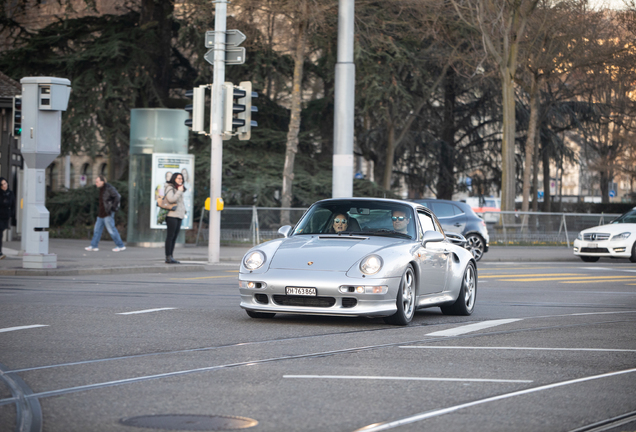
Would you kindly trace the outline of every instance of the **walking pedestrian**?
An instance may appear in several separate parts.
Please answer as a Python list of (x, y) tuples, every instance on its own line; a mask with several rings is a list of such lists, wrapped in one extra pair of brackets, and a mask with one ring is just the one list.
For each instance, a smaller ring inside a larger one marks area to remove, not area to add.
[(2, 242), (3, 232), (10, 227), (11, 219), (15, 218), (15, 194), (9, 189), (7, 180), (0, 176), (0, 259), (6, 258), (2, 251)]
[(176, 209), (171, 210), (166, 217), (167, 232), (165, 244), (165, 252), (166, 258), (165, 262), (169, 264), (177, 264), (181, 263), (173, 258), (173, 253), (177, 237), (180, 231), (181, 225), (186, 213), (184, 202), (184, 194), (186, 191), (184, 184), (184, 178), (182, 172), (177, 172), (172, 175), (170, 180), (166, 183), (164, 188), (165, 194), (165, 200), (172, 204), (176, 204)]
[(115, 212), (119, 209), (121, 196), (114, 186), (106, 182), (106, 178), (102, 175), (98, 175), (95, 179), (95, 184), (99, 190), (99, 205), (98, 216), (95, 224), (93, 237), (90, 245), (84, 249), (90, 251), (98, 251), (98, 245), (105, 225), (108, 232), (115, 243), (116, 247), (112, 251), (117, 252), (124, 251), (126, 248), (115, 225)]

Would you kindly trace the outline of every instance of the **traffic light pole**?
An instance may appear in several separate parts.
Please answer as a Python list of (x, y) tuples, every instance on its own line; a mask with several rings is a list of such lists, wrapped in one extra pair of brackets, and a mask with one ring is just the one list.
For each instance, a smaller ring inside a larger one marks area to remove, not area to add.
[(338, 33), (337, 61), (335, 73), (335, 101), (334, 124), (334, 146), (332, 184), (332, 198), (353, 197), (353, 149), (354, 127), (355, 91), (355, 65), (353, 61), (354, 35), (354, 0), (339, 0)]
[(221, 210), (219, 210), (219, 203), (221, 199), (222, 184), (223, 130), (223, 85), (225, 81), (225, 54), (226, 32), (227, 0), (214, 0), (215, 6), (214, 51), (213, 74), (210, 130), (211, 140), (210, 194), (210, 215), (208, 249), (208, 262), (211, 264), (220, 262), (220, 238)]

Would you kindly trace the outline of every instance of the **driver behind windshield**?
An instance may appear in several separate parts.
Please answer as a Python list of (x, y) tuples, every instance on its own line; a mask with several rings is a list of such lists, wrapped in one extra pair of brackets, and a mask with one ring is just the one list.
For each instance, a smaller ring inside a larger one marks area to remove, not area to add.
[(392, 219), (393, 226), (395, 231), (400, 233), (409, 234), (408, 229), (410, 219), (404, 211), (398, 210), (393, 210), (391, 219)]

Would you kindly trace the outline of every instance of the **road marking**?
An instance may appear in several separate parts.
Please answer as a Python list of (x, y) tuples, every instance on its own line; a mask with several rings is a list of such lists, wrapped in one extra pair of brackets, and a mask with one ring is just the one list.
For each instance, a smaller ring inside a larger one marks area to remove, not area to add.
[(454, 382), (479, 382), (502, 383), (530, 383), (534, 381), (530, 380), (515, 380), (493, 379), (452, 378), (426, 377), (407, 377), (385, 376), (351, 376), (317, 375), (283, 375), (283, 378), (314, 379), (337, 379), (360, 380), (390, 380), (413, 381), (431, 381)]
[(500, 320), (494, 320), (481, 322), (458, 327), (426, 334), (426, 336), (455, 336), (484, 329), (518, 321), (522, 319), (502, 319)]
[(500, 279), (500, 281), (511, 282), (527, 282), (548, 281), (571, 280), (594, 280), (602, 282), (603, 281), (611, 281), (630, 280), (634, 279), (634, 276), (591, 276), (569, 277), (546, 277), (524, 278), (510, 278), (511, 276), (507, 279)]
[(545, 348), (537, 347), (488, 347), (486, 346), (482, 347), (460, 346), (440, 346), (418, 345), (413, 345), (409, 346), (401, 346), (398, 348), (411, 349), (454, 349), (477, 350), (520, 350), (543, 351), (574, 351), (597, 352), (636, 352), (634, 349), (613, 349), (591, 348), (551, 348), (543, 347)]
[(413, 423), (450, 413), (463, 409), (487, 403), (538, 392), (574, 384), (636, 372), (636, 368), (624, 370), (570, 380), (518, 391), (497, 396), (487, 398), (450, 407), (418, 414), (398, 420), (385, 423), (376, 423), (357, 430), (361, 432), (374, 432), (386, 430)]
[(553, 273), (551, 274), (522, 274), (518, 275), (514, 274), (494, 275), (479, 275), (479, 279), (490, 278), (506, 278), (513, 277), (517, 278), (524, 277), (535, 277), (558, 276), (577, 276), (581, 273)]
[(138, 314), (149, 313), (159, 311), (170, 310), (177, 309), (173, 307), (169, 307), (165, 308), (159, 308), (143, 310), (120, 313), (116, 314), (123, 315), (127, 315)]
[(197, 280), (204, 279), (223, 278), (236, 278), (236, 276), (234, 275), (220, 275), (218, 276), (196, 277), (192, 278), (171, 278), (171, 280)]
[(42, 327), (47, 327), (50, 325), (29, 325), (27, 326), (22, 326), (12, 327), (8, 328), (0, 329), (0, 333), (5, 332), (15, 331), (19, 330), (35, 328)]

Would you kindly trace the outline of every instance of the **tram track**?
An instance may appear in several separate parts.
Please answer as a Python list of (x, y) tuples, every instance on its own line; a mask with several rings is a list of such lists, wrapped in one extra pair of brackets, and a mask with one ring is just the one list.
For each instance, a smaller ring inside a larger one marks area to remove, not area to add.
[[(157, 352), (62, 363), (24, 368), (10, 369), (0, 364), (0, 377), (11, 390), (12, 398), (0, 399), (0, 405), (16, 404), (17, 418), (20, 431), (37, 432), (41, 430), (42, 416), (39, 399), (135, 383), (193, 374), (218, 371), (248, 366), (301, 359), (317, 358), (424, 343), (429, 344), (452, 340), (473, 339), (491, 336), (498, 336), (529, 332), (552, 330), (560, 330), (629, 322), (634, 322), (634, 319), (612, 319), (581, 323), (541, 326), (526, 326), (519, 328), (440, 337), (427, 337), (404, 341), (361, 346), (256, 359), (241, 360), (222, 364), (135, 377), (44, 391), (36, 393), (17, 375), (24, 372), (94, 364), (122, 360), (139, 359), (152, 356), (165, 356), (261, 345), (271, 345), (283, 342), (298, 342), (310, 339), (393, 331), (407, 331), (426, 327), (433, 331), (435, 327), (446, 326), (459, 323), (421, 324), (402, 329), (393, 327), (357, 330), (291, 337), (196, 348)], [(607, 312), (558, 315), (563, 316), (608, 315), (630, 313), (636, 313), (636, 311), (624, 311), (620, 312)], [(462, 326), (481, 321), (462, 321)], [(526, 317), (521, 320), (551, 317)]]

